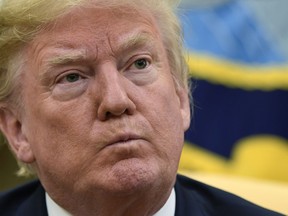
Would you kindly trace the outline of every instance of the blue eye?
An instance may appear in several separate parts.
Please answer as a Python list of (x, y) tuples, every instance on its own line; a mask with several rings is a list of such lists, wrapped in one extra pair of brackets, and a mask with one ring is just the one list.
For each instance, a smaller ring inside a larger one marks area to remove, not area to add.
[(138, 59), (140, 60), (136, 60), (134, 63), (134, 66), (138, 69), (145, 69), (148, 65), (149, 64), (147, 60), (145, 59)]
[(68, 82), (73, 83), (71, 82), (76, 82), (77, 81), (81, 78), (79, 74), (75, 73), (71, 73), (73, 74), (67, 74), (69, 75), (65, 76), (65, 80)]

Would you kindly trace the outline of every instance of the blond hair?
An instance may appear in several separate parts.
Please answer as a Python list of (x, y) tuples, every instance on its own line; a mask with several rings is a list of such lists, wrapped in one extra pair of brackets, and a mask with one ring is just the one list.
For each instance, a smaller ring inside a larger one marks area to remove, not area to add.
[[(172, 74), (177, 85), (183, 87), (188, 90), (188, 71), (184, 56), (182, 45), (182, 34), (180, 25), (176, 15), (176, 9), (178, 4), (178, 0), (147, 0), (143, 1), (137, 0), (0, 0), (0, 105), (7, 104), (21, 106), (21, 84), (20, 79), (22, 66), (25, 62), (25, 55), (21, 52), (26, 44), (34, 38), (47, 24), (57, 20), (61, 16), (69, 12), (72, 8), (85, 5), (91, 7), (116, 7), (128, 5), (139, 11), (143, 9), (149, 11), (155, 19), (159, 28), (166, 50)], [(27, 168), (22, 166), (22, 174), (27, 173)]]

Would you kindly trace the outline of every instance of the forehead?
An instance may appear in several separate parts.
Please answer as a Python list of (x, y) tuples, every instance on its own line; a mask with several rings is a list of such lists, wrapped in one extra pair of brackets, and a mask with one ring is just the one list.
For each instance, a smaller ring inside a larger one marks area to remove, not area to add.
[(72, 9), (70, 12), (59, 18), (52, 23), (49, 23), (34, 39), (28, 48), (32, 58), (37, 58), (40, 63), (55, 53), (62, 55), (61, 52), (65, 53), (77, 50), (81, 52), (81, 55), (86, 52), (94, 55), (92, 58), (101, 54), (101, 52), (117, 54), (116, 50), (120, 49), (124, 50), (126, 45), (133, 48), (133, 43), (137, 44), (143, 42), (150, 43), (150, 46), (159, 47), (163, 45), (158, 28), (157, 23), (151, 13), (147, 10), (140, 11), (128, 6), (123, 6), (116, 8), (79, 7)]
[[(57, 38), (57, 39), (65, 41), (73, 38), (75, 44), (79, 40), (82, 44), (84, 36), (88, 43), (92, 43), (88, 40), (97, 40), (101, 45), (101, 40), (108, 40), (116, 42), (119, 40), (123, 40), (131, 34), (137, 34), (141, 32), (159, 39), (159, 33), (157, 24), (151, 13), (146, 10), (142, 11), (136, 10), (128, 6), (122, 6), (118, 8), (78, 7), (73, 9), (67, 14), (59, 18), (52, 23), (49, 23), (40, 34), (36, 37), (34, 41), (48, 40)], [(90, 36), (90, 39), (87, 38)]]

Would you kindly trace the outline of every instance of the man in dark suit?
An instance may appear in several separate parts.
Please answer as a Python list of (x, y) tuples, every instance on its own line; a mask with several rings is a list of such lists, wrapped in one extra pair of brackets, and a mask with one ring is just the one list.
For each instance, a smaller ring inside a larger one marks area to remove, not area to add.
[(144, 1), (134, 0), (52, 0), (48, 1), (34, 0), (1, 1), (0, 22), (0, 56), (1, 82), (0, 99), (0, 127), (22, 167), (23, 173), (34, 172), (40, 180), (3, 194), (0, 198), (0, 215), (78, 215), (82, 216), (103, 215), (158, 215), (279, 215), (270, 211), (263, 209), (234, 196), (194, 181), (176, 175), (184, 139), (184, 132), (190, 125), (190, 115), (187, 70), (181, 46), (181, 31), (175, 14), (176, 2), (172, 0), (148, 0)]
[[(166, 202), (166, 207), (156, 214), (156, 216), (201, 216), (209, 215), (218, 216), (242, 216), (247, 215), (260, 216), (277, 216), (282, 215), (260, 207), (253, 204), (234, 195), (209, 186), (182, 176), (177, 176), (177, 180), (175, 186), (175, 195), (173, 202)], [(39, 182), (33, 182), (23, 187), (21, 187), (3, 195), (0, 199), (0, 211), (1, 215), (30, 216), (30, 215), (37, 216), (48, 216), (48, 215), (45, 197), (45, 191)], [(67, 214), (61, 212), (58, 214), (48, 214), (51, 215), (66, 216)], [(172, 211), (167, 207), (169, 204), (174, 205), (174, 210), (172, 207)]]

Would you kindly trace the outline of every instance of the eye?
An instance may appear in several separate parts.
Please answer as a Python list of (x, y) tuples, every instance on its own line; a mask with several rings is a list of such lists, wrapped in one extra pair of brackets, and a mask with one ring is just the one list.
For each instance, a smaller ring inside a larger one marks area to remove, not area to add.
[(56, 83), (62, 84), (66, 84), (73, 83), (80, 81), (83, 79), (84, 79), (86, 78), (81, 75), (82, 74), (77, 73), (69, 72), (71, 73), (67, 73), (62, 75), (58, 77)]
[(149, 62), (145, 59), (140, 59), (136, 60), (133, 64), (137, 69), (145, 69), (149, 64)]
[(64, 79), (65, 79), (66, 82), (72, 83), (77, 81), (82, 77), (80, 75), (76, 73), (74, 73), (66, 75)]

